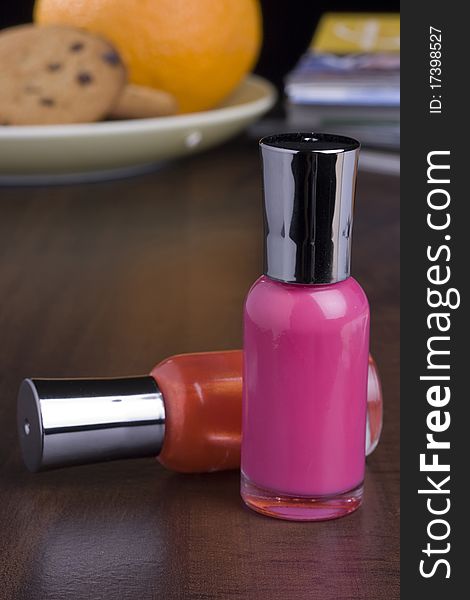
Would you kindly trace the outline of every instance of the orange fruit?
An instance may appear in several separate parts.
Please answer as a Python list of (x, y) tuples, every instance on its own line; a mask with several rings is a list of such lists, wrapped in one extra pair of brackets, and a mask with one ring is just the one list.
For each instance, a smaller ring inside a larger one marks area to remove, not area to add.
[(35, 7), (35, 20), (41, 24), (65, 24), (84, 28), (108, 38), (117, 47), (129, 69), (130, 80), (134, 83), (149, 86), (167, 91), (176, 97), (181, 112), (199, 111), (211, 108), (225, 98), (252, 68), (258, 55), (262, 36), (261, 12), (258, 0), (37, 0)]

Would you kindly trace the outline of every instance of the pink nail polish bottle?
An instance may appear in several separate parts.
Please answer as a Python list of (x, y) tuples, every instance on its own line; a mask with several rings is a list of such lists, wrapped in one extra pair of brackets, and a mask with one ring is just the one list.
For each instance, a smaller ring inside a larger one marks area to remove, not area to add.
[(325, 134), (295, 134), (272, 135), (260, 141), (264, 178), (265, 274), (255, 282), (247, 296), (244, 314), (244, 351), (241, 494), (245, 503), (257, 512), (282, 519), (309, 521), (333, 519), (354, 511), (361, 504), (365, 464), (365, 442), (369, 337), (369, 308), (365, 293), (350, 273), (351, 238), (359, 142), (350, 138)]

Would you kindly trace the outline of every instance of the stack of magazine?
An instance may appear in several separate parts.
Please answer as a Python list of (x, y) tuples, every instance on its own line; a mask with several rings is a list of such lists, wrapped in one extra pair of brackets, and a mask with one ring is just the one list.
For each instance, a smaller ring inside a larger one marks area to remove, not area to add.
[(345, 15), (337, 14), (324, 16), (310, 48), (287, 78), (285, 83), (287, 119), (289, 128), (301, 130), (319, 130), (356, 137), (366, 147), (395, 151), (399, 150), (399, 110), (400, 94), (399, 81), (400, 69), (399, 44), (399, 31), (394, 32), (392, 15)]
[(298, 129), (321, 130), (348, 135), (360, 139), (363, 144), (371, 147), (399, 149), (399, 55), (359, 55), (339, 56), (313, 53), (304, 57), (286, 81), (287, 107), (288, 124)]

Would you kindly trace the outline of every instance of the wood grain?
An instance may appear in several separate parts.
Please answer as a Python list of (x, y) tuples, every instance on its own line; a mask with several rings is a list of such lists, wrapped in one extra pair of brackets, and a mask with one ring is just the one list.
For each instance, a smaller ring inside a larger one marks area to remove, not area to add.
[(368, 461), (365, 504), (357, 513), (337, 521), (315, 524), (286, 523), (264, 518), (243, 508), (238, 494), (238, 472), (186, 477), (166, 471), (152, 459), (131, 460), (59, 470), (32, 476), (22, 466), (15, 431), (15, 406), (18, 383), (24, 376), (107, 376), (146, 373), (157, 362), (172, 353), (233, 348), (241, 346), (241, 314), (243, 298), (261, 269), (260, 177), (256, 143), (243, 140), (171, 165), (139, 178), (97, 184), (0, 189), (0, 597), (5, 600), (158, 599), (218, 600), (223, 599), (374, 600), (398, 598), (399, 496), (398, 448), (399, 204), (397, 179), (376, 175), (360, 174), (356, 214), (353, 271), (368, 293), (372, 309), (372, 350), (381, 371), (385, 397), (385, 425), (380, 446)]

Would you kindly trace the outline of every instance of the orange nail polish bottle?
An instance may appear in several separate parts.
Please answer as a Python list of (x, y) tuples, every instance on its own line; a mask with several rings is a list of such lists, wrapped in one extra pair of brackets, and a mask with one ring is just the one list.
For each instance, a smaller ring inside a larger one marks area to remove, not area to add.
[[(166, 468), (181, 472), (205, 472), (240, 468), (242, 373), (242, 350), (175, 355), (157, 364), (148, 376), (138, 377), (99, 379), (25, 379), (21, 385), (18, 397), (18, 430), (24, 462), (30, 471), (37, 471), (55, 467), (114, 459), (154, 455)], [(382, 397), (378, 373), (374, 362), (370, 357), (369, 368), (367, 455), (375, 448), (380, 434), (382, 415)]]
[(196, 472), (213, 471), (240, 468), (241, 422), (241, 388), (243, 355), (241, 351), (225, 351), (177, 355), (169, 358), (158, 364), (151, 372), (163, 394), (163, 398), (174, 399), (165, 404), (167, 418), (164, 443), (158, 459), (167, 468), (182, 472)]

